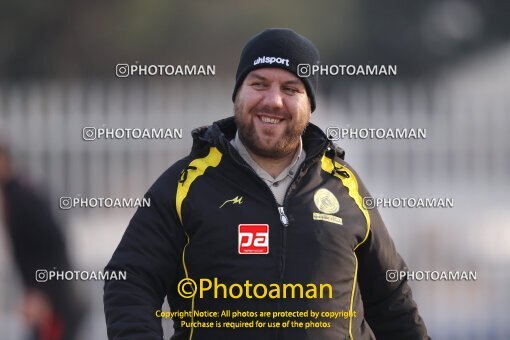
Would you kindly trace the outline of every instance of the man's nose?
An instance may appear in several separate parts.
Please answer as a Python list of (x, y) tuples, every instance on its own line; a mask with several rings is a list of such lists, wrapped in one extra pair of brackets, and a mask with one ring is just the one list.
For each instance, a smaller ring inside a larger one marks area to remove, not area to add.
[(282, 94), (279, 87), (277, 86), (271, 86), (266, 92), (265, 90), (263, 101), (263, 105), (268, 106), (274, 108), (279, 108), (283, 107), (283, 99)]

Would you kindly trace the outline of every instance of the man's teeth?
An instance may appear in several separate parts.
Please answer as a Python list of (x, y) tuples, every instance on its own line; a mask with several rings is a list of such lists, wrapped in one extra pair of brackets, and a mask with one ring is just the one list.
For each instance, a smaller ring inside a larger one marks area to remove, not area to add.
[(280, 119), (272, 118), (264, 116), (261, 117), (261, 118), (263, 122), (268, 123), (274, 124), (278, 124), (281, 120)]

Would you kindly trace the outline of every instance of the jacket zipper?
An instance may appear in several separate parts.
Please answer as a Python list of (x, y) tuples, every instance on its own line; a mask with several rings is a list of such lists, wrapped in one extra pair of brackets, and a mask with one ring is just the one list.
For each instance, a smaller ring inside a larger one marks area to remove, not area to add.
[(307, 157), (299, 167), (297, 171), (295, 176), (290, 183), (284, 197), (283, 204), (281, 205), (277, 202), (276, 198), (271, 190), (267, 185), (246, 162), (240, 157), (235, 156), (232, 152), (233, 147), (228, 140), (225, 139), (225, 143), (224, 145), (229, 153), (232, 159), (240, 165), (245, 168), (256, 177), (258, 181), (262, 183), (267, 189), (270, 193), (277, 208), (282, 226), (284, 227), (283, 230), (282, 253), (281, 260), (280, 281), (282, 281), (284, 276), (286, 257), (286, 245), (287, 229), (289, 226), (289, 220), (286, 214), (285, 209), (285, 204), (287, 200), (291, 188), (295, 181), (298, 177), (308, 160), (313, 159), (318, 155), (322, 153), (325, 147), (320, 147), (319, 151)]
[(289, 221), (287, 216), (285, 212), (284, 206), (279, 205), (278, 208), (281, 223), (283, 226), (282, 248), (282, 252), (280, 262), (281, 260), (280, 279), (280, 283), (283, 283), (284, 273), (285, 273), (286, 261), (286, 257), (287, 229), (289, 225)]
[[(227, 150), (229, 151), (231, 158), (237, 162), (240, 165), (248, 170), (252, 174), (256, 177), (258, 181), (262, 183), (263, 187), (265, 187), (270, 194), (273, 199), (274, 204), (276, 205), (280, 220), (283, 227), (282, 256), (281, 254), (280, 265), (281, 266), (280, 273), (280, 282), (283, 278), (285, 266), (286, 240), (287, 227), (289, 226), (289, 221), (287, 215), (286, 215), (284, 206), (279, 204), (270, 188), (267, 185), (256, 173), (243, 159), (237, 159), (238, 157), (233, 154), (231, 148), (233, 148), (227, 140)], [(287, 196), (288, 189), (285, 196)], [(285, 197), (283, 202), (285, 204)]]
[(288, 227), (289, 223), (288, 217), (286, 216), (285, 211), (283, 206), (278, 206), (278, 210), (280, 215), (280, 220), (282, 224), (284, 227)]
[[(226, 147), (232, 159), (240, 165), (245, 168), (257, 178), (270, 193), (273, 198), (274, 203), (277, 207), (281, 223), (283, 227), (282, 250), (282, 254), (280, 259), (281, 263), (280, 276), (280, 283), (283, 283), (284, 276), (286, 264), (287, 230), (289, 226), (289, 220), (286, 214), (285, 209), (285, 204), (292, 186), (304, 167), (308, 163), (305, 159), (298, 169), (295, 176), (290, 183), (288, 188), (286, 191), (282, 205), (279, 204), (270, 188), (267, 185), (256, 173), (243, 159), (239, 160), (237, 158), (232, 152), (231, 148), (233, 148), (229, 141), (226, 141)], [(314, 159), (318, 154), (322, 153), (323, 149), (324, 148), (320, 148), (320, 151), (310, 156), (306, 159)], [(276, 330), (277, 339), (280, 339), (281, 335), (279, 327)], [(278, 311), (280, 311), (282, 305), (278, 301)]]

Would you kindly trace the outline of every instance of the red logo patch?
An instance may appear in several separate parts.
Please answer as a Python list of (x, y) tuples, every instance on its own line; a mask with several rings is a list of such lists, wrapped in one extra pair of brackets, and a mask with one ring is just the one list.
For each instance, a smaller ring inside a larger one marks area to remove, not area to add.
[(269, 224), (240, 224), (238, 230), (238, 250), (239, 254), (269, 254)]

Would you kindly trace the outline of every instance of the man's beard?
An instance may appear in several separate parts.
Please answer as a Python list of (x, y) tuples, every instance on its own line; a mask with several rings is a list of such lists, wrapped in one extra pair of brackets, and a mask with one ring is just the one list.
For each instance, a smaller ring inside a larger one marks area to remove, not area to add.
[(275, 112), (266, 108), (253, 110), (247, 114), (244, 114), (244, 117), (249, 119), (246, 123), (240, 118), (243, 114), (241, 105), (239, 105), (237, 101), (234, 104), (235, 119), (240, 139), (247, 149), (258, 156), (271, 159), (280, 159), (296, 151), (302, 136), (308, 124), (308, 120), (304, 118), (301, 122), (297, 117), (292, 123), (287, 125), (283, 135), (275, 144), (268, 148), (263, 146), (253, 124), (254, 114), (258, 112), (266, 112), (285, 118), (289, 115), (282, 115), (281, 112)]

